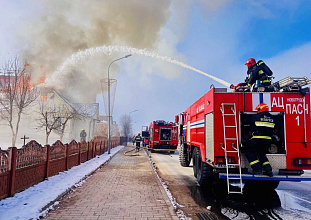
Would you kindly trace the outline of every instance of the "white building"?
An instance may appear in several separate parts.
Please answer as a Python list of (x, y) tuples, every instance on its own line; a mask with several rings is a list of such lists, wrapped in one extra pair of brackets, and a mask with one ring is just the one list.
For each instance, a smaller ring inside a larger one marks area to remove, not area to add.
[[(79, 119), (71, 119), (66, 123), (65, 130), (63, 134), (54, 130), (51, 133), (48, 140), (48, 144), (53, 144), (57, 140), (63, 139), (62, 140), (63, 143), (68, 143), (72, 140), (80, 141), (80, 135), (81, 129), (85, 130), (87, 134), (86, 141), (90, 140), (94, 137), (95, 133), (96, 124), (99, 120), (99, 103), (72, 103), (63, 97), (58, 93), (55, 90), (44, 95), (40, 96), (37, 100), (30, 108), (26, 109), (24, 113), (21, 117), (17, 139), (16, 143), (16, 147), (18, 148), (22, 147), (24, 143), (24, 139), (22, 139), (24, 136), (29, 139), (26, 139), (26, 143), (31, 140), (35, 140), (40, 144), (44, 145), (46, 141), (46, 136), (44, 127), (38, 128), (39, 121), (37, 120), (41, 117), (40, 103), (44, 102), (49, 103), (49, 106), (56, 106), (60, 107), (80, 113)], [(9, 126), (2, 120), (0, 123), (0, 146), (3, 150), (11, 146), (12, 133)], [(45, 113), (49, 113), (48, 111)]]

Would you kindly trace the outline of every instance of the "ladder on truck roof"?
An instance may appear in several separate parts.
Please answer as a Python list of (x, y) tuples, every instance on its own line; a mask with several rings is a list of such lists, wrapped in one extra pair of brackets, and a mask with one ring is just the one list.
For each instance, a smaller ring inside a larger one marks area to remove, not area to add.
[[(227, 182), (228, 194), (231, 193), (236, 193), (241, 194), (243, 193), (242, 188), (242, 178), (241, 165), (240, 152), (238, 146), (238, 131), (237, 126), (236, 107), (235, 103), (222, 103), (220, 109), (222, 113), (223, 120), (224, 140), (224, 147), (222, 146), (223, 151), (224, 150), (225, 154), (226, 168)], [(238, 161), (233, 163), (228, 161), (228, 153), (233, 153), (237, 155)], [(229, 167), (233, 167), (238, 168), (239, 172), (239, 174), (235, 176), (234, 177), (230, 176), (229, 169)], [(230, 189), (230, 183), (233, 183), (237, 181), (238, 180), (240, 188), (240, 190), (234, 190)], [(230, 132), (231, 136), (228, 136), (228, 130), (230, 129), (235, 131), (234, 132)], [(231, 148), (233, 149), (229, 149), (228, 142), (232, 143), (231, 144)], [(235, 142), (235, 146), (234, 148), (234, 143), (231, 142)], [(230, 124), (228, 122), (229, 120)]]

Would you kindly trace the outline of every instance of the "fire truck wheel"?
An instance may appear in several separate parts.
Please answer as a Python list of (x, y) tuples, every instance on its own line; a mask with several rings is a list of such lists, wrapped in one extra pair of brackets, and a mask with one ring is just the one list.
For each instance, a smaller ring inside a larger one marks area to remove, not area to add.
[(267, 185), (268, 188), (273, 189), (273, 190), (277, 188), (279, 184), (279, 181), (267, 181), (266, 185)]
[(209, 165), (202, 161), (201, 154), (199, 149), (198, 148), (196, 152), (197, 166), (196, 165), (197, 173), (197, 180), (200, 186), (204, 186), (211, 185), (211, 184), (213, 181), (212, 169)]
[(194, 176), (197, 177), (197, 153), (198, 155), (197, 151), (200, 150), (196, 147), (195, 147), (192, 154), (192, 158), (193, 168)]
[(243, 191), (247, 193), (250, 191), (250, 192), (254, 191), (263, 190), (274, 190), (278, 187), (279, 183), (279, 181), (272, 181), (266, 180), (268, 181), (262, 181), (248, 180), (247, 182), (246, 180)]
[(181, 166), (185, 167), (189, 167), (190, 161), (190, 159), (188, 159), (188, 154), (187, 150), (188, 146), (187, 145), (181, 144), (179, 154), (179, 159)]

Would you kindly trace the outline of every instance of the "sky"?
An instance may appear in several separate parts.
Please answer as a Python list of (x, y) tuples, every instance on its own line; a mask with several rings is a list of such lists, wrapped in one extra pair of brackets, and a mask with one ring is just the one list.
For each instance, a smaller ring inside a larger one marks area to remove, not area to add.
[[(104, 49), (96, 53), (94, 47), (120, 46), (157, 54), (180, 62), (223, 80), (231, 85), (244, 81), (246, 74), (245, 61), (250, 57), (263, 60), (273, 71), (276, 81), (289, 76), (306, 76), (311, 78), (311, 74), (308, 65), (311, 56), (311, 2), (307, 0), (292, 1), (288, 0), (268, 1), (241, 0), (237, 1), (229, 0), (207, 1), (199, 0), (162, 0), (160, 5), (157, 0), (142, 1), (134, 0), (76, 1), (62, 0), (15, 1), (1, 0), (3, 7), (0, 8), (0, 64), (4, 63), (16, 55), (30, 63), (36, 76), (46, 75), (47, 85), (60, 90), (75, 102), (102, 102), (100, 79), (108, 78), (108, 68), (111, 62), (126, 55), (134, 50)], [(133, 124), (133, 132), (138, 134), (143, 126), (147, 126), (154, 120), (174, 121), (174, 116), (182, 112), (208, 91), (211, 85), (222, 88), (226, 86), (204, 75), (167, 61), (143, 55), (145, 53), (133, 53), (131, 57), (114, 62), (109, 68), (110, 78), (117, 79), (114, 102), (113, 120), (119, 123), (121, 115), (130, 114)], [(100, 113), (105, 115), (105, 108), (101, 105)]]

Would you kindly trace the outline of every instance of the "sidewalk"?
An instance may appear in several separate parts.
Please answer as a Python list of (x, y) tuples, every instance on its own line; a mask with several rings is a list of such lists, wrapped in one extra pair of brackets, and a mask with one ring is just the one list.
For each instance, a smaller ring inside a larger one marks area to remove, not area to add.
[(156, 177), (148, 161), (144, 151), (139, 152), (139, 156), (127, 156), (123, 153), (133, 148), (131, 147), (125, 147), (111, 159), (111, 161), (95, 173), (80, 187), (74, 192), (66, 196), (54, 210), (49, 212), (45, 219), (129, 219), (144, 219), (148, 220), (171, 219), (178, 219), (168, 198), (162, 186)]

